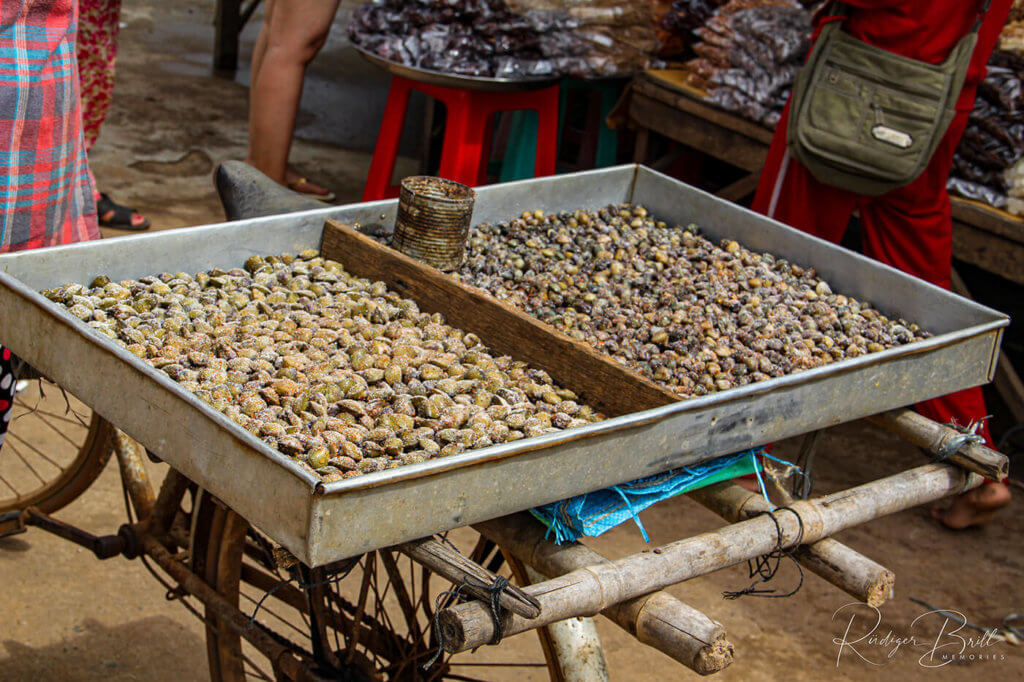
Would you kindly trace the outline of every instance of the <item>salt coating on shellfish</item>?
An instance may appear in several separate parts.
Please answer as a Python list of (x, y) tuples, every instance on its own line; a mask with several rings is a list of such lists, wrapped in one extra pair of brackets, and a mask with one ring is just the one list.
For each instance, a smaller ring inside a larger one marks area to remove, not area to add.
[(697, 224), (674, 228), (650, 215), (644, 207), (621, 204), (600, 209), (558, 213), (530, 211), (511, 221), (480, 224), (471, 230), (464, 263), (455, 275), (607, 354), (632, 369), (686, 397), (699, 396), (902, 345), (927, 337), (915, 324), (886, 318), (867, 302), (837, 294), (812, 270), (767, 253), (758, 254), (727, 238), (716, 245), (701, 235)]
[(88, 287), (75, 283), (42, 292), (50, 299), (66, 306), (71, 314), (160, 370), (237, 423), (329, 482), (599, 421), (604, 417), (578, 402), (575, 393), (554, 384), (548, 374), (509, 357), (493, 355), (476, 335), (446, 325), (441, 315), (422, 312), (415, 302), (394, 293), (383, 283), (352, 276), (339, 263), (321, 258), (317, 251), (304, 251), (298, 256), (251, 256), (241, 268), (198, 273), (170, 273), (117, 282), (98, 276)]

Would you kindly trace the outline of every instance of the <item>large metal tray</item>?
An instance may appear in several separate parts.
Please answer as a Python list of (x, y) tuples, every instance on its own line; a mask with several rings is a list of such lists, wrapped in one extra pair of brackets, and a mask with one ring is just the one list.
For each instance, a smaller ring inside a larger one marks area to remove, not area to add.
[(503, 78), (461, 75), (406, 65), (386, 59), (358, 45), (352, 45), (364, 59), (391, 74), (403, 77), (416, 82), (445, 87), (490, 92), (525, 92), (553, 85), (560, 80), (561, 76), (549, 76), (518, 78)]
[(397, 201), (387, 200), (0, 256), (0, 340), (187, 476), (202, 485), (304, 561), (316, 565), (765, 443), (991, 381), (1005, 316), (865, 258), (799, 232), (642, 167), (624, 167), (478, 188), (475, 221), (501, 220), (533, 208), (556, 211), (628, 201), (641, 204), (667, 221), (699, 223), (711, 238), (727, 237), (815, 268), (838, 290), (915, 321), (936, 335), (926, 340), (780, 378), (612, 419), (589, 426), (324, 485), (154, 369), (36, 293), (40, 289), (105, 274), (115, 280), (166, 271), (195, 271), (240, 265), (249, 255), (289, 252), (318, 247), (326, 218), (387, 230), (393, 224)]

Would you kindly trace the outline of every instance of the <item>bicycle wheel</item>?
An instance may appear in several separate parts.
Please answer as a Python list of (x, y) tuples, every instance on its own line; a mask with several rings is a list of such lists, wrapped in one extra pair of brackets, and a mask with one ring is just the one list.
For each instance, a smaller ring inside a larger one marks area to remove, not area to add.
[[(437, 597), (452, 586), (400, 554), (384, 549), (321, 569), (288, 572), (280, 567), (273, 544), (242, 518), (204, 492), (194, 506), (191, 539), (192, 569), (241, 611), (254, 614), (253, 622), (305, 659), (329, 660), (341, 679), (430, 681), (437, 680), (561, 680), (557, 663), (548, 645), (535, 646), (533, 661), (512, 660), (498, 648), (483, 648), (475, 654), (445, 655), (426, 671), (422, 667), (436, 652), (432, 623)], [(211, 681), (276, 680), (270, 662), (207, 609), (207, 647)], [(468, 555), (494, 570), (503, 560), (500, 550), (468, 529), (461, 529), (457, 542), (474, 548)]]
[(0, 513), (18, 510), (33, 506), (48, 514), (61, 509), (79, 496), (103, 470), (112, 452), (113, 426), (50, 380), (40, 378), (26, 381), (25, 386), (15, 397), (6, 438), (0, 452)]

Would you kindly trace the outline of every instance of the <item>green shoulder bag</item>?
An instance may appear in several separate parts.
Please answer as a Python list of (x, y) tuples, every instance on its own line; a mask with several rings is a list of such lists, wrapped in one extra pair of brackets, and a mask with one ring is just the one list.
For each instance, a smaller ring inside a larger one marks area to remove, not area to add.
[(858, 40), (840, 29), (847, 11), (843, 7), (824, 27), (795, 83), (787, 132), (788, 149), (820, 182), (864, 195), (877, 196), (913, 182), (923, 172), (950, 125), (977, 40), (978, 30), (992, 0), (984, 0), (972, 29), (958, 43), (943, 63), (935, 65), (904, 57)]

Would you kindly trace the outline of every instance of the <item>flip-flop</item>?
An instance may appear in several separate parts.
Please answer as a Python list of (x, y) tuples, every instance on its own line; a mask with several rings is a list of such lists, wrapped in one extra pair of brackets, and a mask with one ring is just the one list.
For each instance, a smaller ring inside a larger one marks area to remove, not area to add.
[[(97, 215), (100, 226), (109, 227), (123, 230), (140, 231), (146, 230), (151, 226), (151, 222), (144, 218), (143, 222), (137, 225), (132, 223), (132, 216), (137, 210), (116, 203), (106, 193), (101, 193), (100, 198), (97, 202)], [(109, 219), (102, 217), (112, 213)]]
[(305, 191), (298, 189), (301, 185), (311, 184), (307, 178), (301, 177), (294, 181), (286, 183), (286, 186), (291, 190), (301, 195), (325, 202), (333, 201), (336, 197), (335, 193), (329, 191), (325, 194), (313, 192)]

